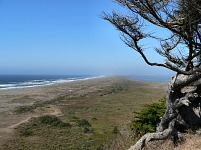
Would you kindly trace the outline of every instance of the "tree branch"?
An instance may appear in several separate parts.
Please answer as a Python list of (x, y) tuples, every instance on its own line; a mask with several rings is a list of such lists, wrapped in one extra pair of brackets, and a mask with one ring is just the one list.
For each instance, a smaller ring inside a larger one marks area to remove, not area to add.
[(162, 132), (152, 133), (145, 134), (143, 137), (142, 136), (135, 145), (130, 147), (128, 150), (140, 150), (150, 141), (157, 140), (161, 140), (166, 139), (172, 135), (174, 131), (175, 121), (176, 120), (172, 120), (169, 124), (169, 127)]

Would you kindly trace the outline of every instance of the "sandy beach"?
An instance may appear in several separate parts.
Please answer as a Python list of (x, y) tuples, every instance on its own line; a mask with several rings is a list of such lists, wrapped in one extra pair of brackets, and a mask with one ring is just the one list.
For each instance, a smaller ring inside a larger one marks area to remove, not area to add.
[[(74, 126), (76, 126), (75, 117), (80, 118), (86, 117), (91, 122), (94, 132), (102, 136), (108, 132), (105, 128), (105, 123), (100, 123), (108, 121), (107, 125), (114, 128), (113, 124), (122, 129), (126, 126), (132, 117), (132, 112), (140, 109), (145, 104), (158, 100), (165, 95), (165, 91), (166, 83), (148, 83), (113, 77), (101, 77), (103, 78), (92, 79), (81, 81), (77, 81), (66, 83), (46, 86), (27, 88), (4, 90), (0, 90), (0, 149), (21, 149), (24, 147), (28, 147), (32, 144), (32, 149), (51, 149), (48, 145), (44, 146), (44, 141), (40, 139), (36, 132), (32, 136), (28, 137), (20, 136), (21, 127), (25, 128), (25, 126), (35, 118), (46, 115), (53, 115), (59, 117), (64, 120), (66, 120), (72, 124), (71, 132), (74, 132)], [(69, 145), (69, 149), (77, 149), (74, 144)], [(100, 145), (101, 142), (106, 143), (108, 142), (102, 139), (96, 142)], [(96, 145), (92, 144), (89, 149), (93, 149)], [(55, 147), (51, 145), (52, 149), (58, 148), (57, 143)], [(112, 139), (116, 139), (112, 135), (108, 135)], [(35, 139), (35, 147), (31, 140)], [(85, 138), (82, 138), (84, 144)], [(98, 121), (93, 121), (97, 118)], [(100, 130), (104, 129), (104, 131)]]

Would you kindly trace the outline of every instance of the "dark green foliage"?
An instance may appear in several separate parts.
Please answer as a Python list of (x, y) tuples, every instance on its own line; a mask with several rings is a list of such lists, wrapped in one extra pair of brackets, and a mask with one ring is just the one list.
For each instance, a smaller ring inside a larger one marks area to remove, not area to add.
[(140, 112), (135, 112), (134, 111), (135, 115), (132, 121), (131, 126), (132, 131), (136, 134), (134, 135), (142, 135), (148, 132), (155, 132), (157, 123), (159, 123), (160, 119), (160, 117), (162, 117), (165, 112), (166, 108), (165, 107), (165, 98), (164, 98), (159, 101), (160, 102), (150, 104), (145, 106)]
[(97, 148), (97, 150), (104, 150), (105, 148), (103, 144), (100, 144)]
[(84, 127), (84, 133), (94, 133), (94, 129), (86, 127)]
[(32, 112), (35, 108), (32, 106), (20, 106), (16, 108), (15, 112), (18, 114), (29, 112)]
[(112, 133), (117, 134), (119, 133), (119, 131), (116, 125), (113, 129)]
[(20, 132), (20, 135), (23, 136), (27, 137), (32, 135), (33, 134), (32, 131), (26, 130), (24, 130)]
[(72, 126), (69, 124), (71, 123), (65, 123), (61, 121), (62, 120), (55, 116), (45, 115), (47, 116), (43, 116), (39, 118), (41, 122), (41, 123), (53, 126), (63, 128)]
[(91, 130), (89, 128), (85, 127), (84, 129), (84, 133), (87, 133)]
[(74, 116), (73, 115), (72, 119), (76, 120), (80, 119), (78, 117)]
[(80, 125), (80, 127), (83, 126), (91, 126), (91, 125), (88, 120), (84, 119), (80, 120), (77, 121), (79, 127)]
[(96, 121), (99, 120), (95, 117), (91, 119), (94, 121)]

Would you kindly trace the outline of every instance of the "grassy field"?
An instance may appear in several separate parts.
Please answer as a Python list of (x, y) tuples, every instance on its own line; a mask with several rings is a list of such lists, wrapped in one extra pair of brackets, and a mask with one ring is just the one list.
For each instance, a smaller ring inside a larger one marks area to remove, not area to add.
[(134, 111), (140, 110), (144, 104), (155, 102), (165, 95), (164, 83), (144, 83), (127, 79), (115, 78), (105, 78), (99, 81), (93, 80), (75, 83), (69, 86), (70, 92), (66, 92), (64, 86), (60, 85), (49, 90), (49, 93), (54, 94), (60, 92), (60, 94), (48, 101), (40, 102), (36, 102), (30, 106), (21, 106), (14, 110), (19, 115), (34, 113), (38, 111), (43, 111), (52, 108), (59, 110), (59, 113), (51, 114), (46, 113), (41, 116), (44, 116), (31, 117), (28, 122), (23, 123), (16, 127), (13, 136), (6, 140), (0, 149), (5, 150), (27, 150), (53, 150), (57, 149), (72, 150), (91, 150), (114, 149), (127, 149), (132, 143), (131, 133), (129, 127), (129, 122), (131, 121)]

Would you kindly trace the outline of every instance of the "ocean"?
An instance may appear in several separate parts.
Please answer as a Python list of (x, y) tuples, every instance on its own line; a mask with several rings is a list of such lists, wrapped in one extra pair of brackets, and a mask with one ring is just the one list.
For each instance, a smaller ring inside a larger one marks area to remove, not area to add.
[[(59, 83), (63, 83), (70, 82), (80, 80), (85, 80), (100, 77), (104, 77), (102, 76), (81, 75), (0, 75), (0, 90), (11, 89), (21, 88), (32, 87), (50, 85)], [(167, 75), (163, 76), (151, 75), (132, 75), (128, 77), (131, 78), (135, 80), (146, 82), (166, 82), (170, 81), (171, 76)]]
[(80, 80), (86, 80), (91, 78), (95, 78), (97, 76), (83, 75), (0, 75), (0, 90), (10, 89), (21, 88), (32, 87), (50, 85), (59, 83), (63, 83), (70, 82)]

